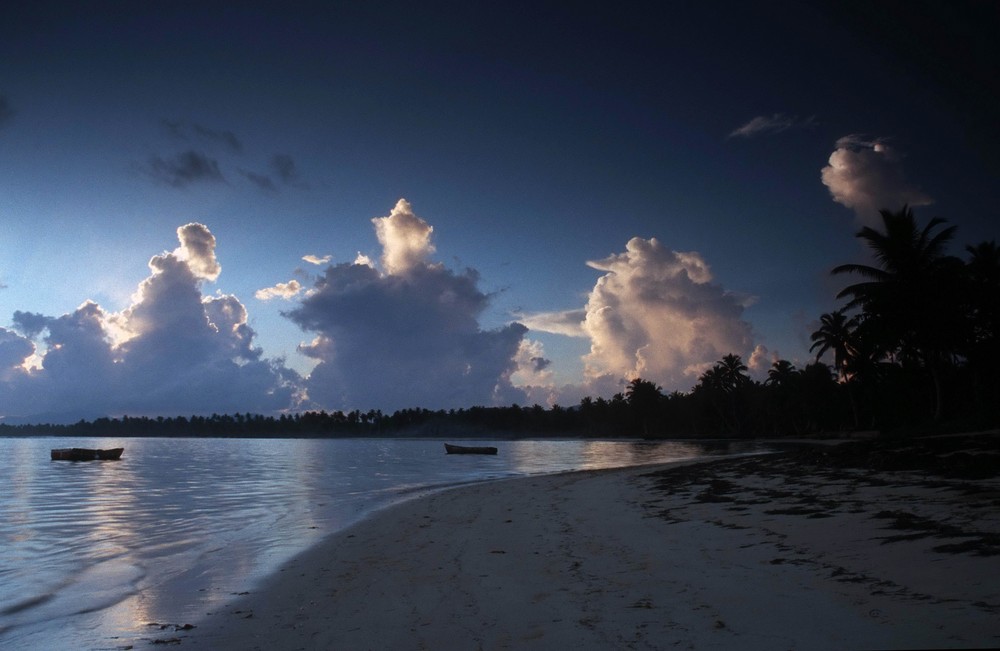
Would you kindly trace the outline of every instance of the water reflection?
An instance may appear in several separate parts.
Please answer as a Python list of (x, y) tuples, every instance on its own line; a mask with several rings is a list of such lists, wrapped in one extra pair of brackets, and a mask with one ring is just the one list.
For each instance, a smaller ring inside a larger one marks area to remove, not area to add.
[[(180, 624), (196, 620), (325, 535), (349, 525), (372, 510), (437, 487), (500, 477), (654, 463), (691, 458), (706, 453), (701, 445), (674, 442), (568, 441), (490, 441), (501, 449), (499, 456), (446, 455), (439, 440), (344, 440), (178, 439), (64, 440), (54, 439), (0, 439), (0, 455), (15, 462), (0, 499), (0, 586), (0, 648), (107, 648), (149, 635), (148, 622)], [(120, 462), (49, 462), (50, 447), (126, 447)]]

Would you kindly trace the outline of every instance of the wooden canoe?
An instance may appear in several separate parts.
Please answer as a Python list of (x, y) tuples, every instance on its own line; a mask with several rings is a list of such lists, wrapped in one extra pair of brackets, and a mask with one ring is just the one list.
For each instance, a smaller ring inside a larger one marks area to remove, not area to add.
[(483, 446), (463, 446), (444, 443), (446, 454), (473, 454), (496, 455), (498, 451), (497, 447)]
[(119, 460), (125, 448), (103, 449), (69, 448), (65, 449), (51, 449), (51, 460), (81, 461), (100, 460)]

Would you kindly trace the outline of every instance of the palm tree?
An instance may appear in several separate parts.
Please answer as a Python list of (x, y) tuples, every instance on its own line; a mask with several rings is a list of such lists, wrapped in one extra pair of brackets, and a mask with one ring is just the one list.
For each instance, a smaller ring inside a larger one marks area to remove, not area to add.
[(970, 255), (966, 267), (968, 286), (965, 313), (969, 320), (967, 343), (964, 353), (973, 376), (975, 400), (980, 407), (1000, 404), (1000, 333), (1000, 250), (995, 241), (985, 241), (973, 246), (967, 246), (966, 250)]
[(828, 351), (834, 351), (834, 366), (841, 381), (846, 381), (848, 365), (856, 350), (854, 332), (858, 323), (857, 318), (848, 318), (844, 309), (821, 315), (820, 320), (820, 328), (812, 333), (810, 352), (816, 351), (816, 362)]
[(794, 366), (790, 361), (783, 359), (779, 359), (773, 363), (771, 368), (768, 371), (768, 377), (764, 383), (765, 385), (782, 387), (787, 386), (793, 381), (798, 372)]
[(945, 248), (954, 235), (957, 227), (951, 226), (934, 233), (946, 221), (935, 217), (923, 229), (919, 228), (912, 211), (905, 205), (899, 212), (881, 210), (884, 232), (865, 226), (856, 235), (868, 244), (879, 266), (856, 264), (841, 265), (831, 270), (834, 275), (846, 273), (861, 276), (864, 280), (844, 288), (836, 297), (850, 299), (845, 309), (860, 308), (865, 316), (865, 336), (877, 336), (883, 340), (878, 343), (888, 351), (920, 362), (930, 373), (935, 389), (935, 419), (941, 418), (942, 402), (939, 366), (949, 349), (958, 345), (953, 318), (958, 309), (957, 305), (949, 310), (949, 305), (955, 301), (954, 285), (960, 263), (954, 258), (945, 255)]
[(650, 422), (654, 417), (663, 399), (661, 388), (653, 382), (636, 377), (630, 381), (626, 389), (625, 396), (633, 415), (642, 431), (643, 435), (649, 437)]
[(743, 362), (740, 356), (731, 353), (724, 356), (720, 362), (715, 365), (718, 370), (722, 388), (727, 392), (732, 392), (749, 382), (750, 378), (746, 373), (748, 368)]

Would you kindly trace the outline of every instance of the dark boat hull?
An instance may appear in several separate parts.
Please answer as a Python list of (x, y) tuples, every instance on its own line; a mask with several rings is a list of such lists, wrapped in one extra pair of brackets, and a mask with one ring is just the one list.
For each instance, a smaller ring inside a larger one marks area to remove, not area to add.
[(449, 444), (445, 443), (445, 449), (447, 454), (471, 454), (494, 455), (498, 454), (498, 449), (496, 447), (484, 446), (462, 446)]
[(81, 461), (102, 460), (119, 460), (125, 448), (103, 449), (70, 448), (66, 449), (51, 449), (51, 460)]

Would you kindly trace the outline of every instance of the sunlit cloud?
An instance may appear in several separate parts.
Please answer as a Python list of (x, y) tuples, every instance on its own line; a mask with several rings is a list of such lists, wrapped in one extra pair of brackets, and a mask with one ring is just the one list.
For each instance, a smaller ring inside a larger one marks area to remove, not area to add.
[(855, 135), (845, 136), (837, 141), (835, 150), (830, 156), (828, 165), (821, 170), (821, 181), (827, 186), (834, 201), (854, 211), (861, 222), (870, 225), (878, 224), (879, 211), (883, 209), (898, 210), (904, 203), (913, 206), (928, 205), (933, 202), (931, 198), (906, 180), (903, 173), (901, 155), (883, 139)]
[(751, 328), (742, 318), (743, 307), (737, 298), (713, 282), (709, 266), (697, 252), (672, 252), (654, 239), (633, 238), (626, 244), (626, 252), (588, 263), (591, 267), (606, 272), (597, 282), (588, 299), (584, 329), (591, 338), (591, 351), (584, 359), (587, 376), (594, 377), (609, 374), (625, 378), (641, 377), (654, 381), (669, 390), (691, 388), (701, 364), (714, 362), (727, 353), (745, 354), (753, 348)]
[(289, 300), (299, 294), (303, 288), (300, 282), (293, 279), (286, 283), (278, 283), (274, 286), (261, 289), (255, 292), (255, 297), (259, 300), (265, 301), (278, 298)]
[(586, 309), (576, 309), (555, 312), (539, 313), (520, 313), (516, 315), (518, 321), (533, 331), (550, 333), (573, 337), (588, 337), (583, 327), (583, 323), (586, 318)]
[(778, 134), (789, 130), (816, 126), (815, 116), (804, 119), (782, 113), (776, 113), (770, 116), (756, 116), (747, 123), (732, 131), (728, 136), (729, 138), (740, 137), (747, 138), (764, 135)]
[(768, 370), (770, 369), (773, 363), (779, 359), (778, 353), (771, 353), (767, 347), (763, 345), (757, 345), (751, 353), (749, 358), (746, 362), (748, 370), (753, 377), (759, 380), (766, 379)]
[(309, 254), (300, 258), (304, 261), (314, 265), (323, 265), (328, 263), (332, 260), (332, 255), (319, 256), (311, 254)]
[[(13, 325), (20, 335), (5, 330), (0, 335), (0, 383), (0, 416), (18, 415), (66, 421), (121, 413), (156, 415), (246, 411), (265, 413), (293, 407), (300, 378), (280, 361), (263, 359), (261, 350), (253, 344), (256, 334), (249, 324), (248, 312), (236, 296), (220, 294), (206, 297), (201, 288), (218, 277), (222, 270), (215, 256), (216, 239), (203, 224), (190, 223), (176, 230), (180, 245), (173, 251), (153, 256), (149, 262), (150, 275), (140, 283), (129, 306), (120, 312), (108, 312), (94, 301), (85, 301), (75, 311), (56, 317), (20, 311), (13, 313)], [(43, 354), (38, 355), (34, 340), (41, 338)], [(37, 354), (40, 363), (27, 364)]]
[(550, 386), (553, 381), (553, 373), (551, 366), (552, 362), (544, 356), (543, 345), (539, 342), (525, 338), (521, 341), (515, 357), (516, 370), (512, 376), (512, 381), (519, 386)]
[(654, 381), (666, 390), (688, 390), (695, 384), (699, 375), (726, 354), (733, 353), (745, 356), (753, 350), (751, 326), (741, 318), (746, 299), (714, 283), (709, 264), (696, 252), (680, 252), (667, 249), (656, 239), (633, 238), (627, 243), (625, 252), (587, 263), (593, 268), (605, 272), (596, 282), (583, 310), (531, 315), (523, 320), (528, 327), (543, 331), (577, 336), (581, 333), (591, 340), (590, 352), (584, 356), (585, 378), (582, 387), (564, 387), (559, 394), (608, 396), (620, 391), (627, 380), (638, 377)]
[(197, 223), (190, 223), (177, 229), (177, 235), (181, 245), (174, 251), (174, 255), (180, 260), (186, 262), (192, 273), (198, 278), (212, 281), (216, 280), (221, 272), (221, 266), (218, 262), (215, 255), (216, 241), (213, 235), (205, 225)]
[(404, 199), (400, 199), (389, 215), (372, 219), (378, 240), (384, 249), (381, 260), (385, 272), (390, 275), (404, 275), (413, 270), (426, 265), (426, 260), (436, 251), (430, 239), (434, 228), (413, 213), (410, 204)]
[(26, 360), (35, 353), (35, 346), (31, 340), (5, 328), (0, 327), (0, 381), (9, 381), (14, 373), (19, 370), (23, 371), (23, 365)]
[(431, 240), (432, 227), (414, 214), (408, 202), (400, 200), (388, 216), (372, 219), (382, 250), (381, 270), (368, 260), (329, 266), (296, 308), (284, 314), (304, 330), (316, 334), (311, 343), (299, 347), (299, 351), (319, 362), (305, 382), (310, 401), (330, 409), (372, 406), (386, 410), (413, 407), (442, 408), (523, 402), (525, 395), (512, 386), (510, 377), (517, 369), (517, 356), (526, 327), (515, 323), (493, 330), (482, 330), (478, 321), (490, 298), (477, 288), (478, 275), (473, 269), (456, 273), (429, 259), (435, 250)]

